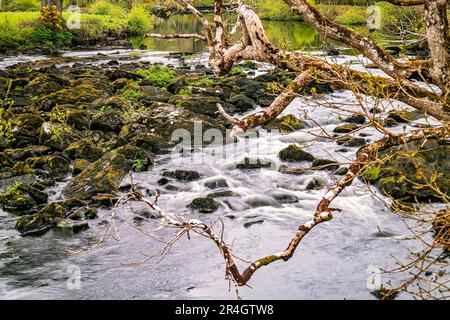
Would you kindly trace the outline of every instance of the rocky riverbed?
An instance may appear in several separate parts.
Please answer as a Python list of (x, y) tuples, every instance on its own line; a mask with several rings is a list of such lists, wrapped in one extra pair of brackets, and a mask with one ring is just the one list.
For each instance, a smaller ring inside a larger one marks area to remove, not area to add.
[[(172, 141), (174, 131), (183, 130), (193, 136), (197, 124), (201, 122), (202, 130), (214, 129), (225, 137), (230, 125), (216, 110), (219, 102), (228, 113), (241, 116), (269, 106), (280, 88), (288, 84), (295, 75), (251, 62), (240, 63), (227, 77), (217, 77), (207, 68), (205, 57), (153, 52), (114, 50), (63, 55), (59, 57), (28, 59), (18, 65), (14, 59), (0, 61), (0, 91), (4, 107), (2, 125), (6, 134), (0, 143), (0, 202), (9, 227), (12, 223), (21, 237), (30, 236), (48, 237), (48, 231), (62, 230), (76, 238), (91, 227), (97, 230), (120, 195), (130, 189), (129, 173), (133, 171), (142, 193), (152, 197), (158, 189), (162, 194), (162, 204), (175, 211), (197, 214), (229, 217), (230, 221), (240, 220), (241, 213), (246, 218), (239, 224), (248, 230), (263, 226), (271, 216), (281, 218), (276, 212), (294, 213), (295, 209), (312, 207), (315, 199), (338, 177), (344, 173), (357, 148), (374, 141), (380, 135), (373, 128), (366, 128), (354, 135), (355, 130), (366, 124), (366, 118), (353, 109), (317, 111), (317, 105), (309, 106), (309, 115), (298, 111), (306, 106), (297, 100), (278, 118), (263, 129), (279, 130), (274, 143), (257, 152), (245, 150), (226, 159), (211, 156), (210, 151), (223, 147), (201, 139), (200, 146), (188, 143), (180, 156), (173, 156), (173, 149), (179, 141)], [(437, 199), (425, 189), (412, 188), (408, 181), (398, 184), (398, 177), (406, 176), (419, 183), (422, 177), (414, 175), (419, 167), (428, 177), (435, 172), (443, 173), (436, 178), (446, 194), (449, 190), (449, 166), (446, 156), (449, 147), (445, 140), (405, 146), (405, 151), (382, 168), (369, 171), (364, 178), (403, 201)], [(419, 124), (434, 125), (433, 120), (424, 121), (422, 115), (399, 104), (399, 110), (392, 110), (392, 106), (374, 106), (372, 113), (382, 118), (385, 125), (394, 131), (411, 130)], [(331, 99), (338, 104), (350, 101), (348, 93), (334, 90), (331, 85), (314, 83), (302, 92), (303, 96), (320, 102)], [(322, 169), (294, 176), (277, 172), (286, 165), (318, 167)], [(208, 152), (201, 165), (187, 165), (186, 148), (195, 152)], [(325, 139), (315, 139), (308, 132), (320, 132), (325, 125), (331, 135), (343, 137), (336, 142)], [(149, 220), (142, 207), (132, 218), (137, 225)], [(265, 138), (265, 131), (250, 139), (250, 145)], [(258, 191), (257, 181), (267, 189), (261, 194), (248, 192), (253, 188)], [(288, 232), (280, 231), (278, 226), (280, 237), (273, 245), (289, 238)], [(17, 236), (6, 226), (6, 239)], [(379, 213), (381, 206), (372, 206), (371, 211)], [(411, 158), (411, 150), (418, 150), (417, 155)]]

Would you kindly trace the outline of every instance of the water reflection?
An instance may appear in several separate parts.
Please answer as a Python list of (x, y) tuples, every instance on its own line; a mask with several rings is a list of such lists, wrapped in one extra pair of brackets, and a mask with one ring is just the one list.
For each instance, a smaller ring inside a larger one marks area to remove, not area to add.
[[(317, 32), (306, 24), (296, 21), (262, 21), (268, 36), (272, 43), (278, 46), (287, 46), (290, 48), (300, 50), (309, 50), (321, 47), (324, 40)], [(149, 50), (166, 51), (177, 51), (197, 53), (205, 50), (205, 43), (199, 40), (187, 39), (169, 39), (171, 40), (149, 38), (145, 39), (139, 38), (134, 38), (131, 42), (136, 48), (145, 45)], [(165, 19), (154, 17), (154, 24), (152, 32), (161, 34), (202, 33), (202, 26), (198, 20), (191, 15), (175, 15)], [(235, 21), (237, 16), (231, 15), (227, 17), (230, 27)], [(207, 15), (208, 19), (212, 19), (212, 15)]]

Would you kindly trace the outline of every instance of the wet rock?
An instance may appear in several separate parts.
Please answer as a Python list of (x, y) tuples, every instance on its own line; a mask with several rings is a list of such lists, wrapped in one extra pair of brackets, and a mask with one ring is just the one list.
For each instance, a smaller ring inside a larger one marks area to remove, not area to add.
[(98, 209), (91, 207), (82, 207), (69, 214), (68, 218), (72, 220), (79, 220), (90, 219), (94, 219), (98, 217)]
[(180, 170), (171, 171), (167, 171), (163, 173), (163, 176), (166, 177), (172, 178), (177, 180), (186, 182), (187, 181), (194, 181), (200, 179), (200, 173), (196, 171), (188, 170), (182, 170), (178, 169)]
[(217, 190), (219, 191), (212, 192), (207, 195), (208, 198), (216, 198), (231, 197), (235, 197), (239, 196), (238, 194), (230, 190)]
[(264, 223), (264, 219), (260, 219), (258, 220), (250, 221), (243, 224), (244, 227), (247, 228), (251, 227), (251, 226), (256, 224), (260, 224)]
[(170, 181), (170, 180), (166, 178), (162, 178), (157, 181), (158, 185), (159, 185), (163, 186), (168, 184)]
[(123, 155), (125, 158), (133, 163), (134, 166), (135, 162), (135, 161), (139, 161), (141, 165), (142, 167), (143, 165), (142, 171), (147, 170), (148, 168), (154, 164), (154, 154), (148, 151), (138, 147), (131, 145), (127, 145), (119, 148), (114, 151), (115, 153)]
[(82, 173), (73, 179), (63, 190), (63, 194), (67, 197), (76, 197), (81, 200), (90, 200), (95, 194), (117, 192), (119, 189), (120, 183), (131, 168), (131, 162), (122, 155), (117, 153), (108, 153), (85, 169)]
[(65, 219), (67, 212), (61, 204), (53, 203), (48, 205), (41, 209), (38, 213), (22, 217), (17, 220), (15, 228), (24, 235), (30, 235), (41, 234), (46, 232), (50, 229), (57, 226), (59, 222)]
[(141, 80), (143, 77), (133, 72), (128, 71), (121, 69), (119, 70), (112, 70), (107, 73), (108, 79), (111, 81), (115, 81), (119, 79), (136, 80)]
[(90, 84), (81, 84), (71, 88), (64, 89), (54, 92), (42, 97), (39, 101), (40, 110), (45, 111), (50, 111), (57, 105), (70, 104), (75, 106), (90, 103), (101, 97), (106, 97), (107, 93), (98, 89)]
[(292, 144), (287, 147), (279, 152), (279, 158), (283, 161), (291, 162), (312, 161), (315, 159), (314, 156), (298, 147), (297, 145)]
[(66, 211), (71, 211), (76, 208), (84, 207), (86, 204), (86, 202), (79, 199), (75, 197), (71, 197), (73, 198), (66, 199), (62, 204)]
[(306, 188), (306, 190), (318, 190), (322, 189), (326, 186), (326, 182), (325, 180), (318, 177), (314, 177), (307, 183)]
[(229, 186), (226, 180), (222, 178), (212, 178), (214, 179), (210, 179), (204, 182), (204, 186), (208, 188), (209, 189), (215, 189), (224, 188), (228, 188)]
[(333, 131), (333, 132), (338, 133), (348, 133), (358, 129), (358, 126), (356, 124), (352, 123), (348, 124), (347, 124), (336, 127)]
[(151, 152), (157, 154), (163, 153), (164, 151), (168, 146), (168, 145), (163, 138), (163, 137), (157, 134), (151, 133), (140, 133), (131, 140), (131, 143), (137, 147), (138, 147)]
[(77, 159), (74, 161), (73, 168), (73, 172), (72, 172), (74, 176), (77, 175), (81, 173), (90, 166), (91, 162), (87, 160), (83, 159)]
[(201, 213), (211, 213), (219, 209), (220, 208), (220, 204), (218, 202), (211, 198), (206, 197), (204, 198), (197, 198), (192, 201), (187, 207), (196, 210)]
[(46, 203), (48, 199), (48, 195), (44, 192), (33, 187), (28, 185), (24, 185), (17, 183), (7, 188), (5, 192), (0, 195), (0, 202), (3, 206), (4, 210), (20, 215), (29, 213), (38, 205)]
[(46, 155), (48, 156), (36, 157), (28, 158), (25, 162), (27, 166), (33, 170), (38, 170), (45, 173), (53, 178), (61, 178), (65, 176), (70, 173), (70, 159), (65, 156), (61, 155)]
[(120, 112), (114, 111), (107, 112), (100, 112), (95, 115), (94, 116), (91, 123), (91, 129), (95, 130), (108, 131), (119, 133), (121, 129), (124, 124), (124, 120)]
[(191, 111), (198, 114), (205, 115), (212, 118), (218, 118), (217, 109), (217, 104), (220, 104), (224, 107), (225, 111), (231, 114), (235, 113), (236, 109), (232, 106), (223, 102), (220, 98), (195, 94), (190, 95), (175, 95), (170, 98), (169, 103), (181, 108)]
[(263, 126), (264, 128), (268, 130), (272, 130), (276, 129), (283, 133), (287, 133), (303, 129), (307, 126), (304, 126), (306, 125), (293, 115), (290, 114), (273, 120), (269, 123)]
[(11, 143), (10, 143), (13, 148), (20, 148), (25, 147), (31, 145), (39, 145), (39, 138), (37, 133), (39, 129), (45, 121), (43, 118), (35, 114), (28, 113), (19, 115), (11, 120), (14, 129)]
[(249, 206), (253, 208), (264, 207), (266, 206), (279, 208), (281, 205), (279, 202), (272, 198), (268, 196), (264, 195), (254, 195), (246, 198), (245, 201)]
[[(312, 162), (312, 166), (315, 167), (323, 167), (321, 170), (333, 171), (338, 169), (339, 167), (338, 163), (336, 161), (327, 159), (316, 159)], [(335, 164), (337, 165), (332, 165)]]
[(172, 95), (167, 89), (153, 86), (141, 86), (140, 88), (142, 95), (140, 100), (145, 104), (148, 105), (155, 101), (166, 103), (169, 102), (169, 101), (172, 96)]
[(71, 143), (64, 151), (65, 155), (72, 159), (82, 159), (90, 161), (95, 161), (102, 157), (105, 152), (105, 150), (93, 142), (91, 138), (86, 138), (79, 141)]
[(91, 202), (95, 205), (104, 208), (109, 209), (113, 207), (117, 202), (120, 198), (118, 197), (113, 194), (106, 193), (102, 193), (100, 194), (96, 194), (96, 195), (92, 197)]
[(271, 168), (272, 166), (272, 161), (267, 159), (259, 158), (255, 158), (245, 157), (243, 161), (237, 164), (236, 165), (236, 169), (247, 170), (259, 169), (266, 168)]
[(243, 94), (237, 94), (231, 98), (229, 102), (235, 107), (236, 112), (240, 112), (241, 113), (255, 109), (257, 106), (256, 102), (250, 98)]
[(36, 157), (45, 155), (49, 153), (50, 149), (49, 147), (36, 145), (32, 145), (27, 147), (16, 149), (8, 149), (3, 152), (6, 157), (13, 161), (23, 161), (31, 157)]
[(398, 124), (401, 123), (408, 123), (412, 121), (416, 120), (424, 116), (418, 111), (399, 110), (395, 110), (390, 112), (385, 120), (385, 124), (389, 126), (393, 126), (391, 125), (395, 123), (393, 121)]
[(343, 175), (347, 174), (347, 173), (349, 169), (348, 167), (341, 167), (335, 171), (334, 174), (339, 175)]
[(439, 195), (429, 187), (427, 181), (434, 180), (434, 184), (439, 187), (440, 191), (445, 194), (449, 194), (450, 190), (450, 178), (448, 172), (450, 172), (450, 163), (448, 159), (450, 148), (446, 140), (436, 140), (432, 140), (411, 142), (401, 146), (393, 147), (379, 154), (379, 159), (386, 159), (383, 165), (373, 165), (368, 167), (363, 173), (362, 178), (372, 183), (383, 192), (394, 197), (396, 199), (407, 202), (423, 201), (443, 201), (442, 196)]
[(357, 137), (353, 137), (355, 138), (349, 138), (344, 140), (338, 141), (338, 144), (342, 145), (342, 144), (347, 147), (360, 147), (366, 145), (366, 140), (363, 138)]
[(267, 191), (267, 195), (275, 199), (277, 202), (285, 204), (295, 203), (299, 200), (297, 196), (294, 194), (290, 192), (278, 190), (272, 190), (268, 192)]
[(344, 119), (343, 121), (349, 123), (359, 124), (363, 124), (366, 122), (366, 118), (364, 114), (358, 113), (356, 113)]

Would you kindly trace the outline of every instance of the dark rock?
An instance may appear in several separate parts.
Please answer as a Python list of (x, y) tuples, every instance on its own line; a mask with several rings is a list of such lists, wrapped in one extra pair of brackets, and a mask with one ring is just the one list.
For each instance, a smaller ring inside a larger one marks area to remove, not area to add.
[(105, 150), (93, 142), (91, 138), (87, 138), (71, 143), (64, 151), (65, 155), (72, 159), (82, 159), (90, 161), (95, 161), (102, 157), (105, 152)]
[(344, 119), (343, 121), (348, 123), (363, 124), (366, 122), (366, 118), (364, 114), (358, 113), (356, 113)]
[(26, 165), (33, 170), (40, 170), (44, 172), (49, 176), (53, 178), (62, 178), (70, 173), (70, 159), (65, 156), (61, 155), (46, 155), (48, 156), (36, 157), (28, 158), (26, 161)]
[(93, 118), (91, 124), (91, 129), (95, 130), (110, 131), (114, 132), (119, 133), (121, 129), (124, 124), (124, 121), (120, 113), (116, 111), (110, 111), (108, 112), (101, 112), (96, 114)]
[(350, 139), (344, 143), (344, 146), (351, 147), (360, 147), (366, 145), (366, 140), (363, 138), (355, 137)]
[(18, 219), (15, 226), (18, 231), (24, 235), (41, 234), (47, 232), (50, 228), (54, 227), (61, 221), (65, 218), (67, 213), (62, 205), (57, 203), (53, 203), (48, 205), (41, 209), (38, 213), (22, 217)]
[(260, 219), (258, 220), (251, 221), (244, 223), (243, 227), (244, 226), (246, 228), (252, 227), (251, 226), (256, 224), (260, 224), (264, 223), (264, 219)]
[(196, 210), (201, 213), (211, 213), (219, 209), (220, 205), (218, 202), (211, 198), (206, 197), (204, 198), (197, 198), (192, 201), (187, 207)]
[(157, 181), (158, 185), (159, 185), (163, 186), (168, 184), (168, 183), (171, 181), (166, 178), (162, 178)]
[(306, 187), (306, 190), (319, 190), (324, 188), (325, 186), (324, 180), (313, 177), (308, 183)]
[(267, 159), (253, 158), (245, 157), (244, 160), (236, 165), (236, 169), (246, 170), (259, 169), (264, 168), (268, 168), (272, 167), (272, 163), (271, 161)]
[(194, 181), (200, 179), (200, 175), (201, 174), (196, 171), (186, 170), (177, 170), (173, 171), (167, 171), (163, 173), (163, 176), (166, 177), (172, 178), (181, 181)]
[(168, 144), (164, 141), (163, 137), (157, 134), (151, 133), (140, 133), (131, 140), (131, 143), (136, 146), (145, 150), (147, 150), (153, 153), (158, 154), (162, 152), (168, 147)]
[(418, 111), (397, 110), (394, 110), (389, 113), (386, 119), (391, 119), (395, 121), (397, 123), (408, 123), (412, 121), (416, 120), (422, 117), (422, 114)]
[(10, 160), (17, 161), (23, 161), (31, 157), (36, 157), (45, 155), (49, 153), (50, 149), (49, 147), (36, 145), (32, 145), (27, 147), (16, 149), (8, 149), (4, 151), (4, 153)]
[(220, 190), (218, 191), (212, 192), (207, 195), (208, 198), (218, 198), (229, 197), (233, 197), (240, 196), (234, 192), (230, 190)]
[(338, 164), (337, 162), (332, 160), (326, 159), (316, 159), (312, 162), (312, 166), (315, 167), (320, 167), (324, 166), (321, 170), (333, 171), (338, 169), (339, 167), (339, 165), (332, 165), (334, 164)]
[(216, 178), (218, 179), (211, 179), (207, 181), (204, 182), (204, 186), (208, 188), (209, 189), (228, 188), (229, 186), (225, 179), (221, 178)]
[(90, 200), (94, 195), (102, 193), (108, 193), (115, 192), (119, 190), (120, 183), (131, 168), (132, 163), (122, 155), (117, 153), (108, 153), (85, 169), (82, 173), (73, 179), (63, 190), (64, 195), (67, 197), (76, 197), (81, 200)]
[(81, 105), (92, 102), (101, 97), (106, 97), (108, 94), (90, 84), (80, 84), (80, 85), (65, 89), (60, 90), (49, 94), (40, 98), (39, 102), (40, 110), (45, 111), (50, 111), (57, 105), (63, 105), (68, 104), (76, 106), (77, 105)]
[(122, 78), (130, 80), (141, 80), (143, 77), (135, 73), (121, 69), (119, 70), (112, 70), (107, 73), (107, 75), (110, 81), (114, 81)]
[(282, 203), (295, 203), (299, 201), (298, 197), (294, 194), (290, 192), (278, 190), (272, 190), (268, 192), (267, 191), (267, 195), (273, 197), (277, 202)]
[(73, 168), (73, 172), (72, 172), (74, 176), (77, 175), (81, 173), (90, 166), (91, 162), (87, 160), (83, 159), (77, 159), (74, 161)]
[(333, 131), (333, 132), (338, 133), (348, 133), (358, 129), (358, 126), (356, 124), (350, 123), (351, 124), (347, 124), (336, 127)]
[(279, 157), (282, 161), (295, 162), (308, 161), (312, 161), (315, 159), (314, 156), (298, 147), (297, 145), (292, 144), (287, 147), (288, 148), (282, 149), (279, 153)]
[(235, 107), (236, 111), (237, 112), (241, 112), (241, 113), (255, 109), (257, 106), (256, 102), (250, 98), (243, 94), (237, 94), (230, 99), (230, 103)]

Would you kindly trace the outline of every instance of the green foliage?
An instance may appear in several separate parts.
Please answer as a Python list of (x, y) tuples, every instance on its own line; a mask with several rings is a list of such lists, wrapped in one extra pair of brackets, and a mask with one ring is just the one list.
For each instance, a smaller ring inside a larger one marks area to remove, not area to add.
[(13, 126), (11, 121), (11, 117), (10, 110), (14, 104), (13, 100), (9, 99), (9, 94), (11, 90), (12, 80), (9, 80), (4, 98), (0, 97), (0, 138), (8, 142), (12, 141), (13, 137)]
[(108, 112), (112, 110), (112, 107), (108, 105), (105, 105), (101, 107), (100, 110), (102, 112)]
[(158, 65), (154, 65), (148, 69), (143, 69), (138, 71), (137, 73), (142, 76), (146, 79), (150, 81), (157, 86), (166, 87), (174, 80), (174, 76), (176, 75), (175, 71), (165, 66)]
[(237, 67), (233, 67), (230, 72), (231, 75), (236, 76), (245, 76), (246, 74), (245, 70), (243, 68)]
[(192, 90), (188, 88), (184, 88), (179, 91), (179, 95), (190, 95), (192, 94)]
[(378, 165), (373, 165), (375, 166), (370, 166), (365, 169), (362, 175), (365, 180), (372, 181), (378, 179), (379, 176), (381, 172), (381, 167)]
[(134, 172), (141, 172), (145, 170), (146, 169), (148, 164), (148, 160), (146, 159), (138, 159), (134, 160), (132, 167)]
[(125, 8), (117, 4), (110, 1), (102, 0), (97, 0), (99, 1), (95, 1), (89, 8), (88, 11), (93, 14), (107, 16), (124, 18), (125, 17), (127, 12)]
[(143, 6), (134, 6), (128, 15), (127, 26), (127, 30), (129, 34), (134, 35), (142, 35), (149, 31), (152, 25), (149, 15)]
[(20, 190), (21, 185), (20, 182), (16, 181), (6, 189), (6, 190), (2, 195), (3, 198), (7, 198), (12, 196), (21, 194), (21, 188)]
[(138, 100), (142, 95), (140, 89), (129, 89), (125, 91), (124, 91), (122, 95), (125, 99), (132, 100)]
[(191, 83), (194, 86), (204, 87), (205, 86), (212, 86), (214, 83), (215, 82), (211, 79), (207, 77), (204, 77), (196, 81)]
[(9, 3), (5, 5), (7, 11), (39, 11), (41, 7), (41, 5), (40, 0), (15, 0), (13, 1), (9, 1)]
[(353, 7), (346, 10), (341, 14), (336, 17), (336, 21), (339, 23), (347, 25), (365, 25), (367, 22), (367, 15), (365, 11), (361, 10), (361, 8), (359, 7)]
[(299, 16), (293, 13), (291, 9), (282, 1), (266, 0), (258, 0), (255, 4), (258, 13), (260, 18), (270, 20), (300, 20)]
[(66, 30), (62, 31), (57, 31), (44, 27), (39, 27), (35, 28), (32, 34), (32, 37), (35, 43), (38, 43), (45, 46), (54, 46), (54, 45), (59, 47), (63, 46), (67, 46), (71, 44), (73, 36), (70, 32)]
[(64, 138), (65, 137), (63, 137), (65, 133), (70, 133), (70, 128), (67, 123), (68, 118), (68, 114), (65, 112), (56, 108), (49, 115), (51, 123), (51, 140), (58, 142), (62, 142)]

